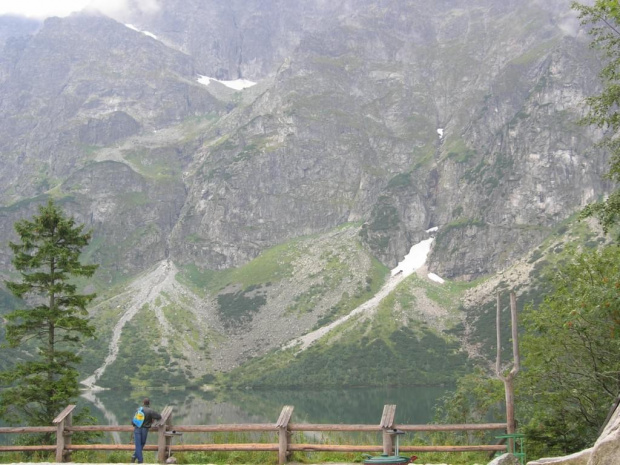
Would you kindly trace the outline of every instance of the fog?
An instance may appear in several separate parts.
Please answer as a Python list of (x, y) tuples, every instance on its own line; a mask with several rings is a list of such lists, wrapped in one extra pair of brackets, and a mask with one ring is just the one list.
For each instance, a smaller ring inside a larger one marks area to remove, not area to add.
[(138, 11), (148, 14), (156, 12), (160, 8), (159, 0), (59, 0), (52, 2), (48, 0), (5, 0), (0, 3), (0, 15), (7, 15), (7, 14), (37, 19), (43, 19), (53, 16), (58, 16), (63, 17), (75, 12), (84, 11), (99, 11), (107, 16), (118, 17), (130, 10)]

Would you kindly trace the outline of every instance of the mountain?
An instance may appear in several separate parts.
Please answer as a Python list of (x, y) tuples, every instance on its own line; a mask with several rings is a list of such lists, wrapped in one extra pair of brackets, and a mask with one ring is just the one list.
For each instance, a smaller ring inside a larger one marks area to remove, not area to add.
[[(414, 357), (424, 361), (403, 379), (423, 379), (447, 357), (441, 382), (448, 382), (466, 370), (475, 352), (474, 334), (485, 333), (477, 302), (463, 300), (470, 281), (521, 267), (535, 249), (551, 240), (584, 205), (606, 194), (607, 156), (594, 146), (602, 133), (577, 123), (585, 113), (584, 98), (600, 90), (597, 58), (565, 0), (459, 0), (425, 1), (311, 0), (301, 4), (279, 0), (161, 0), (157, 11), (130, 9), (115, 18), (83, 13), (13, 29), (0, 20), (0, 157), (0, 232), (13, 240), (12, 223), (35, 212), (36, 206), (50, 196), (95, 233), (84, 258), (102, 265), (92, 286), (101, 294), (91, 311), (102, 335), (85, 353), (85, 374), (103, 368), (88, 382), (111, 385), (153, 375), (131, 376), (140, 358), (149, 357), (171, 383), (209, 382), (252, 358), (263, 384), (292, 378), (286, 367), (308, 367), (346, 352), (355, 372), (332, 383), (357, 383), (364, 362), (380, 367), (402, 344), (428, 347)], [(371, 311), (344, 322), (297, 358), (279, 349), (299, 336), (338, 321), (391, 282), (389, 271), (432, 232), (435, 237), (425, 268), (449, 283), (429, 282), (424, 273), (408, 277)], [(137, 349), (128, 334), (147, 322), (155, 337), (151, 345)], [(10, 253), (5, 245), (0, 251), (2, 276), (11, 275)], [(234, 88), (234, 80), (252, 81), (252, 87)], [(123, 354), (104, 364), (106, 352)], [(263, 376), (266, 365), (280, 375)]]

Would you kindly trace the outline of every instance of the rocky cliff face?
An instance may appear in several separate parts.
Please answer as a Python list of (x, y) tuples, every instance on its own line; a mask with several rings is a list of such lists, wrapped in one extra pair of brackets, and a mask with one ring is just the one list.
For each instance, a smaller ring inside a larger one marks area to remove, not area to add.
[(39, 29), (40, 25), (39, 21), (8, 15), (4, 16), (0, 16), (0, 47), (3, 47), (8, 39), (15, 40), (19, 40), (19, 38), (33, 34)]
[(196, 81), (191, 58), (166, 47), (159, 42), (108, 18), (95, 16), (78, 16), (64, 19), (49, 18), (38, 33), (26, 39), (8, 41), (0, 57), (1, 115), (3, 129), (0, 139), (3, 161), (1, 196), (5, 205), (46, 191), (62, 182), (87, 163), (93, 161), (92, 155), (98, 148), (109, 146), (141, 131), (148, 131), (196, 115), (217, 111), (222, 107)]
[[(43, 196), (54, 196), (68, 212), (95, 231), (88, 257), (102, 264), (100, 278), (107, 283), (129, 278), (165, 260), (202, 270), (227, 270), (244, 265), (269, 248), (303, 236), (324, 234), (346, 223), (354, 223), (362, 247), (391, 268), (432, 228), (439, 228), (428, 266), (441, 277), (465, 280), (495, 272), (512, 264), (541, 242), (555, 226), (609, 189), (601, 179), (607, 158), (592, 147), (601, 134), (576, 123), (584, 113), (583, 98), (598, 91), (596, 57), (578, 30), (567, 1), (495, 0), (389, 1), (351, 0), (290, 2), (286, 1), (161, 0), (158, 11), (130, 11), (115, 19), (85, 14), (49, 19), (39, 27), (0, 26), (0, 155), (0, 230), (11, 240), (13, 221), (32, 214)], [(219, 82), (200, 83), (199, 75), (225, 80), (243, 78), (258, 82), (246, 90), (234, 90)], [(8, 274), (10, 257), (5, 246), (0, 253), (0, 270)], [(290, 336), (300, 335), (321, 320), (316, 315)]]
[(448, 277), (469, 277), (495, 271), (515, 260), (545, 236), (551, 227), (606, 190), (599, 177), (605, 166), (604, 157), (593, 155), (591, 147), (597, 135), (575, 124), (583, 114), (583, 98), (596, 91), (595, 62), (583, 39), (567, 35), (559, 17), (531, 2), (522, 10), (483, 2), (467, 9), (457, 3), (442, 4), (429, 12), (412, 3), (384, 8), (358, 1), (356, 10), (343, 1), (341, 12), (324, 23), (320, 29), (300, 33), (299, 44), (277, 71), (272, 86), (243, 110), (246, 122), (203, 149), (201, 166), (190, 178), (188, 211), (189, 216), (175, 232), (174, 244), (184, 244), (182, 237), (197, 234), (202, 252), (175, 250), (180, 261), (199, 260), (203, 266), (233, 267), (249, 259), (265, 246), (311, 231), (321, 231), (345, 221), (364, 221), (363, 239), (381, 260), (392, 267), (431, 226), (439, 226), (441, 233), (430, 266)]
[[(132, 28), (105, 17), (79, 15), (64, 19), (50, 18), (33, 37), (7, 42), (1, 57), (2, 133), (0, 142), (4, 163), (0, 195), (6, 206), (56, 187), (69, 196), (78, 177), (100, 170), (85, 164), (109, 160), (121, 164), (101, 166), (102, 174), (117, 165), (119, 181), (129, 169), (142, 180), (127, 187), (152, 183), (168, 192), (173, 210), (145, 208), (162, 214), (147, 224), (159, 230), (161, 223), (170, 223), (142, 255), (159, 258), (170, 252), (172, 259), (209, 268), (238, 267), (265, 248), (299, 235), (322, 231), (351, 220), (365, 223), (360, 237), (381, 260), (392, 267), (432, 225), (441, 229), (430, 267), (449, 277), (475, 276), (501, 269), (541, 240), (549, 228), (606, 191), (599, 177), (605, 168), (604, 158), (590, 149), (597, 135), (575, 123), (583, 113), (583, 98), (596, 90), (595, 64), (585, 39), (567, 34), (568, 12), (562, 2), (544, 7), (527, 1), (500, 4), (487, 0), (469, 4), (444, 2), (429, 8), (416, 2), (378, 4), (364, 1), (309, 2), (302, 8), (286, 2), (215, 2), (163, 2), (158, 13), (130, 17)], [(264, 81), (260, 92), (242, 102), (234, 95), (213, 97), (213, 90), (197, 82), (199, 72), (222, 79), (244, 77)], [(80, 210), (107, 242), (107, 227), (123, 231), (127, 224), (96, 220), (102, 191), (79, 186)], [(187, 129), (188, 118), (206, 118), (207, 125)], [(149, 263), (131, 259), (122, 268), (136, 270)], [(164, 138), (156, 132), (167, 127), (178, 129)], [(147, 201), (130, 210), (139, 218)]]

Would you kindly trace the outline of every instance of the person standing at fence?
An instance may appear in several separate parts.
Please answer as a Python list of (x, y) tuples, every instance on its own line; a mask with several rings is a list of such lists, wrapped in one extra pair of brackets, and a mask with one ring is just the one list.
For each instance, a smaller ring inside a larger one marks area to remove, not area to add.
[(132, 456), (132, 462), (143, 463), (143, 448), (146, 443), (149, 429), (152, 426), (153, 420), (161, 420), (161, 415), (152, 409), (150, 407), (150, 398), (144, 398), (142, 406), (138, 408), (132, 421), (134, 428), (134, 438), (135, 450)]

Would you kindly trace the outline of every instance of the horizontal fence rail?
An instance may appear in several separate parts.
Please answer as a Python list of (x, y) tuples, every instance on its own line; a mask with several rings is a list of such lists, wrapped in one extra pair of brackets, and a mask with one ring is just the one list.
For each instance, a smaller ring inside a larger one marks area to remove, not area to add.
[[(144, 450), (157, 452), (157, 461), (163, 464), (173, 452), (254, 451), (277, 451), (279, 464), (284, 464), (292, 452), (360, 452), (369, 453), (381, 451), (385, 454), (391, 455), (394, 447), (393, 441), (397, 430), (405, 432), (439, 432), (507, 430), (507, 423), (464, 424), (442, 425), (401, 425), (394, 422), (396, 405), (386, 405), (379, 425), (359, 424), (311, 424), (290, 422), (294, 406), (284, 406), (276, 423), (260, 424), (172, 425), (172, 407), (166, 406), (161, 414), (163, 418), (150, 429), (157, 433), (157, 445), (146, 444)], [(74, 432), (133, 432), (133, 426), (110, 425), (90, 425), (86, 426), (72, 425), (72, 415), (75, 405), (69, 405), (53, 422), (55, 426), (47, 427), (0, 427), (1, 434), (56, 433), (56, 445), (0, 445), (0, 452), (14, 452), (47, 451), (56, 453), (56, 462), (70, 461), (71, 451), (134, 451), (134, 444), (72, 444), (71, 437)], [(185, 433), (214, 433), (217, 432), (264, 432), (277, 433), (278, 443), (196, 444), (172, 444), (172, 439)], [(305, 444), (292, 442), (292, 432), (373, 432), (382, 433), (382, 445), (329, 444)], [(506, 452), (508, 447), (504, 444), (483, 444), (481, 445), (452, 445), (434, 446), (402, 445), (398, 447), (399, 452), (469, 452), (473, 451)]]

